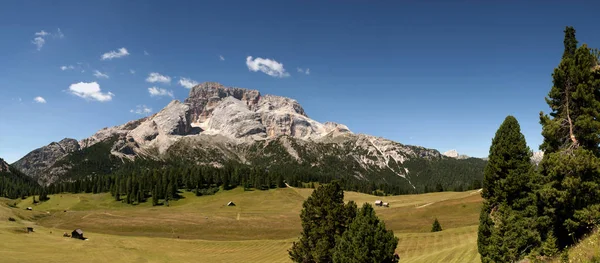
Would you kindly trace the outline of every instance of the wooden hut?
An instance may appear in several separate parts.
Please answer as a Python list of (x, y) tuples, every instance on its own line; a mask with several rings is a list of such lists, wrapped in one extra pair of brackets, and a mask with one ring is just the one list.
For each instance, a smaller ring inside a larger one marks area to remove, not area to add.
[(234, 204), (231, 200), (227, 205), (228, 206), (236, 206), (235, 203)]
[(71, 238), (75, 238), (84, 240), (85, 239), (83, 235), (83, 231), (81, 229), (77, 229), (73, 231), (71, 235)]

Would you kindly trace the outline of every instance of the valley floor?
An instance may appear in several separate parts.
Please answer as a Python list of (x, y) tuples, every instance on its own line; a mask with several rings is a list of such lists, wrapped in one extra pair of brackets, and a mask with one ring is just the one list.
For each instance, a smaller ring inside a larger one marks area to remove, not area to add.
[[(166, 206), (152, 207), (150, 201), (137, 206), (133, 206), (114, 201), (110, 194), (66, 194), (50, 196), (50, 200), (38, 205), (32, 205), (32, 199), (18, 200), (0, 199), (0, 262), (290, 262), (287, 252), (300, 233), (301, 228), (299, 216), (303, 201), (310, 195), (312, 189), (287, 188), (264, 191), (245, 191), (238, 189), (220, 192), (213, 196), (196, 197), (189, 193), (183, 193), (183, 198)], [(476, 243), (478, 221), (481, 199), (479, 192), (469, 191), (381, 197), (346, 191), (346, 200), (354, 200), (359, 205), (381, 199), (390, 203), (390, 208), (376, 207), (377, 214), (400, 239), (397, 250), (402, 262), (479, 262)], [(61, 237), (64, 232), (69, 232), (80, 227), (88, 239), (84, 241)], [(432, 222), (437, 217), (445, 231), (434, 233), (429, 232)], [(26, 234), (24, 230), (29, 226), (34, 227), (35, 233)], [(230, 207), (225, 205), (231, 200), (237, 205)], [(16, 222), (8, 221), (9, 216), (15, 218)], [(31, 205), (34, 211), (24, 210)], [(17, 208), (7, 206), (16, 203)]]

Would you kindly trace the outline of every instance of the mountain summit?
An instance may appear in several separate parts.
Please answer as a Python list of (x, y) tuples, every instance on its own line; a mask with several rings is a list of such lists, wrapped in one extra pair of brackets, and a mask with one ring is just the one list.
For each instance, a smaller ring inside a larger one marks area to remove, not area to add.
[[(78, 142), (72, 139), (66, 139), (35, 150), (13, 164), (43, 184), (47, 184), (77, 176), (110, 172), (127, 160), (134, 161), (138, 158), (189, 163), (197, 165), (207, 165), (219, 167), (231, 162), (268, 168), (295, 167), (311, 170), (313, 174), (324, 173), (332, 177), (349, 176), (354, 179), (371, 181), (388, 184), (398, 184), (407, 189), (416, 189), (440, 180), (457, 180), (450, 169), (442, 169), (452, 158), (445, 157), (436, 150), (402, 144), (378, 137), (352, 133), (347, 126), (331, 122), (321, 123), (309, 118), (302, 106), (295, 100), (279, 96), (263, 95), (257, 90), (227, 87), (215, 82), (205, 82), (192, 88), (188, 98), (183, 102), (174, 100), (159, 112), (148, 117), (131, 121), (122, 125), (102, 129), (93, 135)], [(481, 175), (484, 161), (471, 161), (477, 163), (460, 162), (452, 167), (463, 171), (470, 179), (454, 182), (462, 188)], [(106, 167), (101, 170), (89, 170), (96, 166)]]

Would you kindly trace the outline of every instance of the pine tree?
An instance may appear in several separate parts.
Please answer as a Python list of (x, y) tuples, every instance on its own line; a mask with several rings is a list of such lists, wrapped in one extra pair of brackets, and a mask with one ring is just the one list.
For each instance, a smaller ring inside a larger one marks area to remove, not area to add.
[(487, 165), (484, 170), (484, 177), (482, 195), (484, 201), (480, 216), (480, 223), (478, 233), (478, 248), (482, 262), (508, 262), (517, 261), (528, 253), (539, 244), (538, 234), (534, 225), (536, 215), (535, 196), (533, 192), (531, 154), (524, 137), (521, 133), (518, 121), (512, 116), (507, 116), (497, 131), (491, 145)]
[(442, 228), (437, 218), (435, 218), (434, 223), (433, 221), (431, 232), (437, 232), (442, 231)]
[[(572, 243), (600, 222), (600, 171), (599, 148), (600, 142), (600, 73), (597, 54), (585, 45), (578, 47), (574, 29), (567, 26), (565, 33), (563, 58), (553, 73), (553, 85), (546, 100), (552, 111), (547, 116), (540, 112), (540, 120), (544, 142), (540, 147), (545, 153), (539, 167), (541, 188), (537, 191), (540, 201), (538, 222), (542, 233), (552, 233), (557, 240), (557, 247), (562, 248)], [(546, 245), (551, 235), (543, 236)]]
[(399, 257), (394, 253), (398, 243), (398, 238), (394, 236), (393, 231), (386, 230), (384, 222), (377, 217), (373, 207), (366, 202), (358, 212), (356, 216), (352, 221), (347, 230), (336, 240), (336, 244), (333, 250), (333, 254), (332, 258), (334, 263), (352, 263), (356, 262), (367, 263), (393, 263), (398, 262)]
[(346, 230), (351, 220), (348, 217), (356, 214), (356, 205), (353, 203), (345, 206), (343, 200), (344, 194), (339, 182), (333, 181), (332, 183), (321, 186), (314, 191), (309, 198), (305, 201), (300, 215), (303, 229), (299, 240), (293, 243), (292, 248), (288, 251), (291, 259), (295, 262), (309, 263), (314, 262), (331, 262), (332, 254), (336, 238), (340, 237)]
[(158, 193), (158, 187), (156, 186), (153, 187), (152, 198), (152, 204), (153, 206), (157, 206), (158, 204), (158, 198), (159, 200)]

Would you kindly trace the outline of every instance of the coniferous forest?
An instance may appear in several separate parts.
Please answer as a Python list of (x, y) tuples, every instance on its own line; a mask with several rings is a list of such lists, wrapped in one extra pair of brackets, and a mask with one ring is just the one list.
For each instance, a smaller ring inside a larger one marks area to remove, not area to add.
[(552, 74), (553, 85), (546, 99), (551, 110), (548, 114), (540, 113), (540, 120), (544, 140), (540, 148), (545, 154), (538, 167), (533, 167), (530, 162), (531, 155), (517, 121), (514, 117), (508, 116), (497, 131), (490, 148), (489, 161), (485, 168), (482, 194), (484, 201), (481, 213), (478, 237), (478, 248), (483, 262), (515, 262), (527, 257), (534, 260), (551, 258), (575, 243), (600, 223), (600, 62), (598, 50), (589, 48), (586, 44), (578, 45), (573, 27), (567, 27), (564, 32), (564, 51), (561, 61)]

